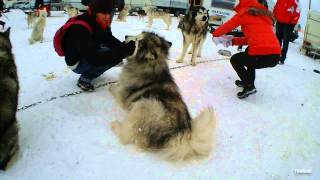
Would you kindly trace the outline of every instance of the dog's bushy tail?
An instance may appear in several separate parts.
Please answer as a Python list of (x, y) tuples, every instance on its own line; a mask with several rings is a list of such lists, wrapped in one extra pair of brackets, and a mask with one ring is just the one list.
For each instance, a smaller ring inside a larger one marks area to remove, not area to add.
[(205, 158), (210, 154), (214, 147), (215, 143), (216, 119), (212, 107), (199, 114), (196, 118), (192, 120), (192, 127), (191, 131), (186, 132), (179, 135), (171, 139), (168, 143), (168, 145), (163, 151), (164, 158), (170, 161), (179, 161), (197, 159)]

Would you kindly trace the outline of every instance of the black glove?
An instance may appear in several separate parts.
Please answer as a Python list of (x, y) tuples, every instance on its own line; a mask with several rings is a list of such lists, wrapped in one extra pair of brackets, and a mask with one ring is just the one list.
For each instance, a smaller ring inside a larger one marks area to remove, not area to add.
[(135, 45), (135, 41), (129, 41), (128, 43), (124, 42), (123, 43), (122, 47), (122, 51), (126, 57), (132, 55), (134, 52), (136, 47)]

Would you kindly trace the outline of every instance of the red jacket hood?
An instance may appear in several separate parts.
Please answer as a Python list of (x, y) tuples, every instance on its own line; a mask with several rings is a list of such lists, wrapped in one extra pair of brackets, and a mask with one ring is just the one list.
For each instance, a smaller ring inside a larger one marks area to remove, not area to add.
[(255, 7), (260, 9), (264, 9), (267, 10), (267, 8), (265, 7), (256, 0), (239, 0), (239, 4), (234, 8), (234, 12), (235, 10), (238, 14), (241, 10), (249, 8), (250, 7)]

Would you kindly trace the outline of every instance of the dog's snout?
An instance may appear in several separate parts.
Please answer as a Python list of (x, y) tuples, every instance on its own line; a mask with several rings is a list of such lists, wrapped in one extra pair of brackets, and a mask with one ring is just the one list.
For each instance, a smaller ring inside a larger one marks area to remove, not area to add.
[(202, 21), (207, 21), (208, 17), (207, 16), (203, 16)]

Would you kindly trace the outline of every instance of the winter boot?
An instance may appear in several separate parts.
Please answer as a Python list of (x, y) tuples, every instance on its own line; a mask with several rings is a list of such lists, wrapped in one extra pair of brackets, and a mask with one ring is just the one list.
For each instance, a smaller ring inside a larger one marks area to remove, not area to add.
[(243, 82), (240, 80), (236, 80), (235, 83), (236, 86), (239, 87), (244, 87)]
[(94, 87), (91, 83), (90, 80), (86, 79), (87, 78), (80, 77), (77, 83), (77, 86), (83, 90), (83, 91), (87, 91), (91, 92), (94, 91)]
[(242, 92), (237, 93), (237, 97), (240, 99), (242, 99), (248, 97), (248, 96), (257, 92), (256, 88), (252, 85), (250, 86), (245, 86)]

